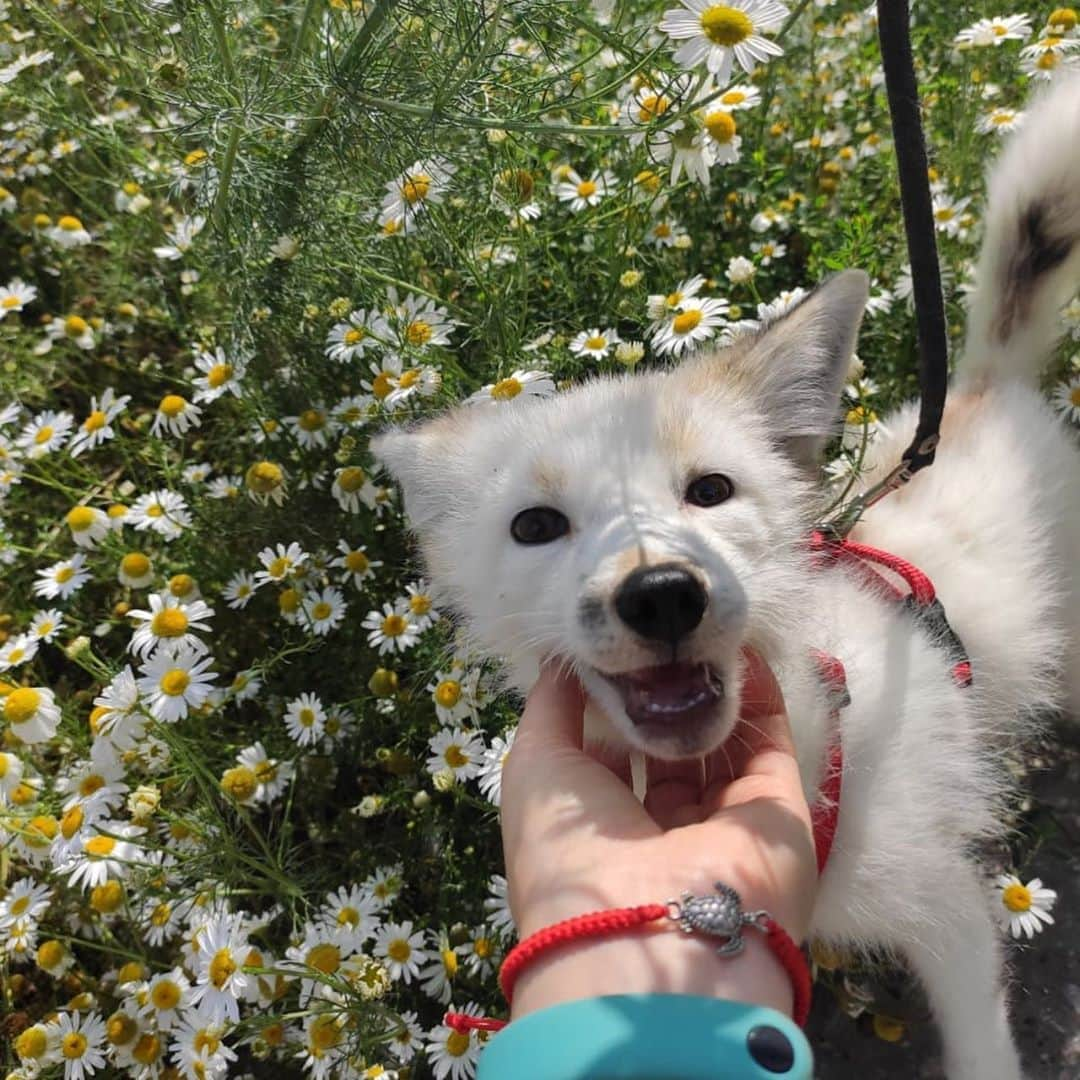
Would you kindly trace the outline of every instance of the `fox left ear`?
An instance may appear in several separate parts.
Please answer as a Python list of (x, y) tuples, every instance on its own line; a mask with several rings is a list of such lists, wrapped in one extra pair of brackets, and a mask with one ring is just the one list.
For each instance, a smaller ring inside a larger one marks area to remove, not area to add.
[(807, 467), (814, 467), (825, 443), (835, 432), (839, 401), (850, 365), (869, 292), (869, 276), (861, 270), (846, 270), (826, 280), (789, 312), (764, 328), (750, 345), (738, 351), (728, 370), (759, 400), (776, 437), (795, 460)]

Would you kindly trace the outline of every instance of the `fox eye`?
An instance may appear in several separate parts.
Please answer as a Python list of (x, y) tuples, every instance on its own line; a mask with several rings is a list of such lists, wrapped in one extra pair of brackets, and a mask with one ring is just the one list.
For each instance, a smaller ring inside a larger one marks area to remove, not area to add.
[(713, 473), (696, 478), (688, 486), (684, 495), (686, 502), (699, 507), (712, 507), (724, 502), (734, 494), (734, 489), (731, 480), (723, 474)]
[(529, 545), (545, 544), (555, 540), (569, 532), (570, 524), (566, 516), (556, 509), (549, 507), (533, 507), (521, 511), (513, 519), (510, 530), (513, 537), (518, 543)]

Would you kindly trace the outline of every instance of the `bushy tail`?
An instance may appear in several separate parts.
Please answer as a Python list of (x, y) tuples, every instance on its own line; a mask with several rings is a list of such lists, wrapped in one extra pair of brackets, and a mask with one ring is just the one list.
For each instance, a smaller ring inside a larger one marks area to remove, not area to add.
[(1020, 129), (1009, 140), (989, 175), (986, 226), (964, 352), (958, 368), (958, 381), (970, 384), (1008, 377), (1034, 383), (1061, 330), (1058, 314), (1080, 285), (1080, 76), (1069, 75), (1056, 81), (1030, 108)]

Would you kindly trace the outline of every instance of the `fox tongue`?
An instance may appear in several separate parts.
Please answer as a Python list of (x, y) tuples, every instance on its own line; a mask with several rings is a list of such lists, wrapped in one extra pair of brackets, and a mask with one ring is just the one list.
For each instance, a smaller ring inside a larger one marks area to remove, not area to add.
[(618, 680), (627, 714), (634, 723), (653, 723), (684, 720), (692, 712), (704, 706), (710, 706), (720, 699), (722, 691), (709, 679), (709, 671), (705, 665), (669, 664), (624, 674)]

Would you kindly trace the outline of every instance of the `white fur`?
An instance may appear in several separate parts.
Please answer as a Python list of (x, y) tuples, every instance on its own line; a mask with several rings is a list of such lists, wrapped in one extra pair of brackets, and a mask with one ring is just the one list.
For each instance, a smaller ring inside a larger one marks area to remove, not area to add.
[[(865, 275), (849, 273), (834, 278), (756, 341), (688, 363), (674, 372), (596, 381), (554, 399), (456, 411), (418, 429), (381, 435), (374, 451), (398, 478), (432, 578), (479, 646), (508, 660), (516, 685), (527, 691), (543, 656), (560, 656), (574, 665), (597, 707), (593, 733), (660, 756), (679, 757), (679, 741), (643, 742), (602, 673), (621, 672), (661, 662), (659, 652), (620, 623), (610, 601), (622, 578), (640, 564), (672, 560), (692, 569), (709, 591), (705, 620), (680, 647), (680, 657), (707, 660), (725, 681), (726, 696), (699, 751), (721, 744), (732, 731), (740, 677), (738, 649), (749, 642), (776, 668), (784, 688), (808, 798), (815, 799), (829, 733), (829, 711), (807, 651), (814, 646), (839, 657), (846, 666), (852, 702), (841, 717), (845, 766), (839, 827), (816, 905), (813, 934), (838, 944), (891, 949), (905, 956), (925, 984), (942, 1029), (949, 1076), (956, 1080), (1014, 1080), (1022, 1074), (1006, 1018), (999, 929), (993, 924), (988, 883), (971, 853), (976, 841), (1001, 833), (1002, 804), (1011, 794), (1000, 753), (1030, 732), (1035, 712), (1061, 704), (1066, 688), (1080, 705), (1080, 459), (1074, 439), (1027, 384), (1055, 330), (1017, 317), (1005, 338), (992, 340), (992, 313), (1015, 283), (1000, 275), (1028, 201), (1068, 198), (1059, 221), (1080, 224), (1080, 83), (1072, 83), (1033, 113), (1019, 144), (1028, 148), (1022, 177), (1011, 149), (994, 184), (985, 267), (968, 354), (946, 412), (937, 463), (867, 513), (854, 538), (907, 557), (928, 572), (974, 664), (974, 687), (954, 686), (945, 653), (905, 611), (871, 592), (844, 569), (812, 571), (802, 543), (819, 502), (806, 463), (830, 428), (866, 293)], [(555, 505), (571, 520), (571, 534), (545, 545), (521, 546), (510, 539), (509, 523), (520, 509)], [(889, 435), (873, 444), (870, 480), (895, 463), (914, 431), (913, 407), (885, 420)], [(734, 481), (735, 497), (709, 510), (686, 504), (686, 482), (704, 472), (722, 472)], [(1030, 317), (1048, 321), (1062, 289), (1061, 268), (1026, 285)], [(595, 598), (591, 620), (581, 618), (581, 598)]]

